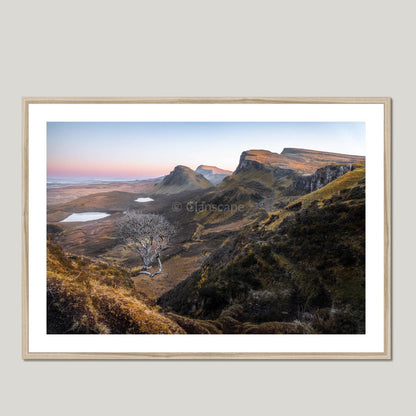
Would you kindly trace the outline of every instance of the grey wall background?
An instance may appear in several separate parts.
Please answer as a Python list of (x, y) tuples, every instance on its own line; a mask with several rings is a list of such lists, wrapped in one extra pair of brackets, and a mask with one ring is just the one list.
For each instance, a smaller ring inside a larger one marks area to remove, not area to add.
[[(1, 371), (0, 406), (3, 414), (59, 415), (162, 414), (311, 414), (315, 415), (390, 414), (402, 407), (407, 414), (413, 406), (414, 382), (414, 294), (416, 289), (412, 255), (414, 250), (413, 180), (415, 145), (414, 129), (416, 96), (414, 42), (416, 34), (412, 1), (334, 1), (330, 0), (266, 1), (122, 1), (16, 1), (2, 2), (0, 17), (0, 102), (2, 211), (1, 254)], [(387, 362), (23, 362), (20, 357), (21, 297), (20, 270), (21, 96), (393, 96), (393, 335), (393, 361)]]

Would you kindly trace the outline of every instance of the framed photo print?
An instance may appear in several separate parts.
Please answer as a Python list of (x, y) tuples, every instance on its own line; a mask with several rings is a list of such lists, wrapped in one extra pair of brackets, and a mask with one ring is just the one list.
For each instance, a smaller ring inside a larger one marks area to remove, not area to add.
[(23, 359), (391, 359), (390, 286), (390, 211), (391, 189), (390, 145), (391, 98), (23, 98)]

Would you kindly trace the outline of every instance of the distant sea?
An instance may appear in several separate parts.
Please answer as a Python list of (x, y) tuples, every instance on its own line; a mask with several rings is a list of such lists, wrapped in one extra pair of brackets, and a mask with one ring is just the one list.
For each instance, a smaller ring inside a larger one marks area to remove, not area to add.
[(100, 184), (116, 182), (140, 182), (147, 179), (127, 178), (51, 178), (47, 177), (47, 186), (48, 188), (68, 186), (72, 185), (91, 184)]
[(51, 178), (47, 177), (47, 188), (55, 188), (74, 185), (99, 184), (103, 184), (117, 182), (140, 182), (148, 180), (155, 180), (159, 181), (163, 179), (163, 177), (157, 178), (144, 178), (140, 179), (136, 178)]

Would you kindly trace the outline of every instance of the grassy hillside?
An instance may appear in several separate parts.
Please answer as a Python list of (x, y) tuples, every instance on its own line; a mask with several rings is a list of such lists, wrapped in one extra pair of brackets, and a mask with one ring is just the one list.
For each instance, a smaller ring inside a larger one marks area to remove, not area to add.
[(159, 312), (156, 307), (148, 303), (144, 297), (137, 294), (132, 281), (126, 272), (118, 267), (114, 268), (104, 263), (94, 262), (85, 258), (73, 256), (66, 256), (58, 245), (49, 240), (48, 245), (47, 268), (47, 333), (52, 334), (74, 333), (117, 334), (131, 333), (136, 334), (157, 333), (164, 334), (179, 334), (185, 332), (179, 325)]
[(277, 228), (285, 218), (300, 210), (315, 206), (321, 207), (329, 202), (346, 201), (354, 202), (358, 200), (365, 205), (365, 168), (361, 166), (343, 175), (320, 189), (294, 199), (277, 210), (265, 221), (268, 230), (272, 230)]
[(305, 170), (314, 170), (320, 167), (336, 163), (340, 164), (347, 163), (355, 163), (363, 165), (365, 164), (365, 156), (351, 155), (306, 149), (296, 148), (284, 148), (281, 155), (292, 160), (294, 162), (307, 165)]
[(227, 310), (214, 320), (189, 318), (176, 313), (166, 312), (145, 296), (136, 292), (134, 285), (127, 271), (119, 267), (115, 268), (103, 262), (98, 262), (82, 257), (65, 255), (57, 244), (49, 240), (48, 245), (47, 306), (47, 333), (52, 334), (209, 334), (234, 333), (271, 333), (278, 330), (282, 333), (292, 333), (309, 330), (300, 324), (278, 323), (270, 323), (266, 325), (242, 324), (234, 318), (240, 311), (236, 308)]
[(320, 333), (363, 333), (365, 329), (365, 192), (364, 169), (356, 169), (317, 191), (289, 204), (287, 208), (271, 214), (267, 220), (247, 228), (236, 236), (232, 237), (208, 258), (201, 269), (159, 299), (160, 304), (176, 312), (194, 318), (215, 320), (232, 310), (234, 326), (229, 332), (244, 331), (247, 326), (268, 325), (268, 331), (280, 333), (282, 324), (301, 325), (294, 331)]

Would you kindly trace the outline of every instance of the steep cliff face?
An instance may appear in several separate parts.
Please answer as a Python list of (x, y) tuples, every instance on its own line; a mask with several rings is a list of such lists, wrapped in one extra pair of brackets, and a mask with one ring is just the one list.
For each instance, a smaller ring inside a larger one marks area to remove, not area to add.
[(295, 191), (308, 193), (313, 192), (323, 187), (334, 180), (348, 172), (353, 170), (358, 166), (353, 164), (348, 164), (344, 165), (332, 165), (321, 168), (317, 170), (314, 174), (307, 176), (302, 177), (296, 180), (292, 186)]
[(280, 155), (268, 151), (262, 150), (249, 150), (241, 153), (239, 164), (235, 172), (237, 174), (251, 169), (260, 170), (269, 170), (267, 168), (271, 167), (273, 163), (278, 159)]
[(317, 151), (303, 149), (285, 148), (281, 154), (272, 152), (265, 150), (252, 150), (244, 151), (241, 155), (239, 164), (234, 174), (251, 169), (252, 168), (257, 170), (280, 169), (290, 170), (300, 174), (312, 174), (318, 169), (329, 165), (354, 164), (365, 165), (365, 157), (359, 156)]

